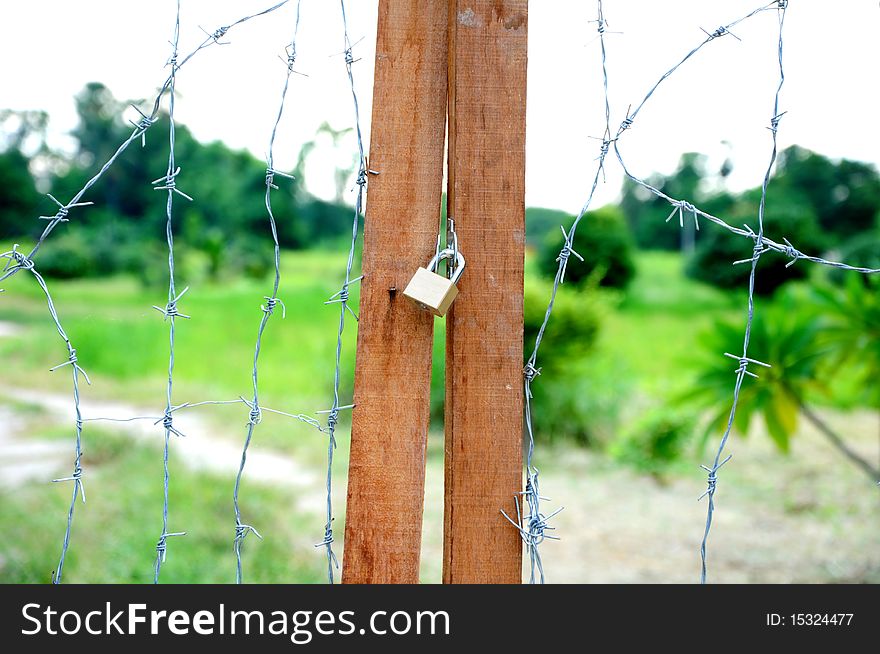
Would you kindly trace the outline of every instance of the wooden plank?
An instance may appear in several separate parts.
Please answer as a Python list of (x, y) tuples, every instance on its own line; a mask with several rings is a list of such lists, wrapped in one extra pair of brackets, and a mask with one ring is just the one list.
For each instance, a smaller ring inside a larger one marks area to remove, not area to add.
[(527, 0), (449, 0), (449, 140), (448, 203), (467, 265), (458, 286), (460, 292), (447, 317), (444, 558), (443, 583), (520, 583), (522, 550), (518, 532), (500, 515), (500, 508), (515, 516), (515, 494), (522, 489), (522, 417), (525, 122), (527, 39)]
[(401, 294), (418, 267), (424, 266), (435, 252), (442, 188), (447, 82), (447, 0), (381, 0), (379, 10), (370, 155), (370, 168), (380, 173), (369, 178), (355, 380), (353, 418), (342, 579), (344, 583), (418, 583), (419, 574), (434, 318)]

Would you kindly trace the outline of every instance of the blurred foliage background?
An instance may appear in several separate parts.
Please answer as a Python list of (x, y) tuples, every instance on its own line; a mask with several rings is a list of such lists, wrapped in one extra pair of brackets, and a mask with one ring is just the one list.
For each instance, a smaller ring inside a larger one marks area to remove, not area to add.
[[(715, 444), (728, 418), (736, 364), (722, 353), (741, 352), (748, 267), (731, 263), (751, 256), (752, 243), (702, 220), (698, 231), (687, 215), (681, 228), (669, 205), (631, 183), (624, 183), (618, 204), (597, 208), (582, 219), (573, 244), (584, 262), (571, 258), (538, 359), (543, 375), (533, 384), (536, 437), (554, 447), (588, 448), (607, 461), (664, 484)], [(160, 391), (167, 342), (163, 324), (144, 317), (165, 284), (165, 206), (148, 181), (163, 176), (167, 163), (167, 120), (150, 129), (143, 147), (135, 143), (85, 198), (96, 205), (77, 212), (46, 241), (36, 268), (50, 280), (61, 315), (93, 380), (107, 399), (142, 404)], [(850, 466), (876, 482), (880, 477), (877, 459), (828, 416), (860, 410), (880, 414), (880, 286), (875, 278), (821, 268), (771, 253), (761, 258), (756, 279), (758, 306), (749, 353), (773, 367), (760, 370), (760, 382), (746, 380), (734, 428), (741, 437), (760, 430), (781, 453), (796, 455), (799, 426), (807, 421)], [(174, 226), (180, 285), (194, 284), (186, 305), (198, 318), (179, 331), (178, 387), (181, 396), (208, 397), (246, 394), (256, 321), (252, 298), (261, 298), (272, 270), (272, 248), (264, 207), (265, 164), (247, 152), (196, 140), (185, 125), (177, 125), (177, 160), (186, 162), (178, 182), (197, 202), (178, 202)], [(305, 165), (315, 142), (303, 146), (292, 183), (281, 183), (272, 196), (283, 253), (284, 330), (274, 324), (264, 342), (262, 396), (268, 405), (323, 408), (332, 387), (325, 366), (332, 358), (334, 313), (315, 310), (339, 285), (353, 209), (343, 202), (354, 168), (335, 169), (337, 196), (332, 202), (311, 196), (305, 189)], [(45, 146), (46, 114), (0, 110), (0, 242), (33, 242), (46, 223), (35, 219), (56, 211), (46, 192), (63, 200), (72, 196), (131, 132), (120, 117), (126, 104), (97, 82), (79, 93), (73, 152), (56, 152)], [(768, 191), (765, 232), (777, 241), (785, 237), (803, 252), (872, 267), (880, 267), (880, 177), (875, 167), (858, 161), (834, 160), (794, 145), (782, 152)], [(59, 358), (44, 345), (53, 337), (39, 289), (19, 282), (0, 302), (0, 321), (28, 327), (16, 337), (0, 339), (4, 366), (22, 385), (64, 391), (66, 379), (45, 381), (43, 371)], [(648, 182), (673, 198), (686, 199), (732, 224), (755, 227), (760, 188), (733, 193), (724, 184), (735, 162), (710, 170), (703, 154), (685, 152), (672, 175), (653, 175)], [(526, 211), (525, 356), (529, 355), (546, 309), (564, 235), (574, 216), (554, 209), (530, 208)], [(125, 500), (116, 511), (132, 510), (150, 492), (144, 481), (120, 487), (113, 478), (150, 457), (150, 447), (124, 447), (125, 437), (109, 432), (88, 454), (101, 471), (96, 483)], [(41, 581), (56, 544), (35, 542), (0, 553), (0, 577), (8, 581)], [(321, 466), (323, 443), (296, 424), (260, 433), (261, 442), (296, 455), (308, 465)], [(178, 492), (196, 497), (204, 529), (229, 511), (225, 497), (217, 497), (210, 476), (178, 470)], [(226, 535), (211, 536), (178, 565), (183, 579), (211, 581), (217, 573), (207, 563), (228, 545)], [(48, 518), (36, 494), (0, 504), (0, 518), (7, 524), (28, 523), (36, 534)], [(275, 543), (268, 558), (252, 561), (259, 581), (282, 575), (313, 582), (320, 573), (284, 562), (284, 548)], [(438, 425), (443, 413), (443, 322), (437, 322), (431, 414)], [(73, 569), (93, 578), (140, 581), (123, 556), (116, 571), (91, 569), (73, 553)], [(117, 548), (150, 549), (140, 525)], [(46, 440), (71, 437), (37, 421), (33, 433)], [(345, 364), (352, 376), (355, 334), (347, 333)], [(263, 489), (267, 502), (291, 503), (289, 493)], [(51, 488), (52, 520), (62, 512), (63, 496)], [(94, 525), (114, 517), (110, 512), (86, 518)], [(343, 134), (326, 125), (320, 131), (336, 140)]]

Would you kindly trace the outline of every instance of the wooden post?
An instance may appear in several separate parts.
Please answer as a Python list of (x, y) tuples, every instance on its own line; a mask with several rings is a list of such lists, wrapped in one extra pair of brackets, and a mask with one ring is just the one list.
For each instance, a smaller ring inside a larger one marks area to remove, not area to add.
[(527, 39), (527, 0), (449, 0), (449, 138), (448, 205), (466, 262), (457, 297), (447, 318), (444, 559), (443, 576), (444, 583), (521, 583), (521, 541), (517, 530), (500, 515), (500, 508), (515, 516), (515, 494), (522, 490), (523, 312), (525, 128)]
[(343, 583), (418, 583), (426, 459), (434, 317), (401, 295), (418, 266), (424, 266), (434, 253), (440, 216), (447, 93), (447, 0), (380, 0), (369, 167), (380, 174), (370, 176), (366, 219), (354, 403), (344, 551)]

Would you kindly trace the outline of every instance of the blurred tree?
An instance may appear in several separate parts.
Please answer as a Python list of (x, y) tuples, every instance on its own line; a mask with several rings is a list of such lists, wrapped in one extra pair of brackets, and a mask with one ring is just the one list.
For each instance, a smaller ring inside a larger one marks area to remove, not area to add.
[[(753, 417), (762, 416), (769, 436), (781, 451), (789, 452), (791, 438), (796, 431), (799, 415), (805, 417), (841, 453), (875, 481), (880, 481), (880, 469), (874, 467), (850, 447), (809, 404), (809, 394), (828, 392), (823, 384), (824, 370), (821, 365), (823, 356), (832, 356), (847, 339), (840, 339), (837, 343), (821, 338), (822, 324), (815, 312), (804, 310), (790, 293), (777, 296), (775, 304), (763, 306), (753, 321), (749, 351), (750, 357), (768, 364), (770, 368), (757, 368), (758, 379), (746, 378), (742, 386), (733, 427), (740, 435), (747, 436)], [(720, 355), (725, 352), (737, 353), (742, 351), (743, 329), (741, 322), (722, 322), (700, 336), (699, 342), (705, 355), (692, 389), (678, 400), (710, 411), (711, 418), (703, 435), (703, 444), (710, 435), (724, 430), (729, 414), (734, 383), (734, 362)], [(874, 324), (871, 328), (875, 334), (879, 326)]]
[[(750, 259), (753, 255), (753, 240), (734, 234), (703, 219), (696, 250), (685, 266), (689, 276), (723, 288), (746, 288), (750, 274), (750, 264), (733, 265), (734, 261)], [(770, 184), (768, 190), (764, 226), (766, 234), (778, 241), (785, 236), (802, 252), (817, 253), (824, 251), (824, 243), (811, 205), (805, 197), (789, 187)], [(755, 291), (761, 295), (769, 295), (787, 281), (805, 277), (809, 267), (801, 265), (786, 267), (788, 260), (778, 253), (769, 252), (760, 259), (755, 280)], [(722, 217), (731, 225), (748, 224), (757, 232), (756, 215), (760, 199), (760, 189), (753, 189), (737, 197)]]
[[(672, 208), (667, 201), (626, 178), (623, 187), (620, 206), (632, 231), (638, 246), (647, 249), (680, 249), (685, 252), (693, 251), (695, 232), (693, 221), (685, 221), (681, 227), (676, 218), (666, 222)], [(676, 169), (670, 176), (652, 175), (646, 181), (654, 187), (673, 198), (686, 200), (702, 207), (708, 196), (703, 190), (703, 182), (709, 175), (706, 155), (691, 152), (683, 154)]]
[(0, 188), (4, 189), (0, 197), (0, 239), (36, 233), (43, 226), (36, 220), (41, 199), (29, 169), (29, 160), (20, 150), (13, 148), (0, 153)]
[[(625, 289), (635, 275), (634, 248), (632, 238), (621, 210), (614, 205), (607, 205), (597, 210), (588, 212), (581, 221), (575, 234), (573, 249), (584, 258), (583, 262), (572, 256), (568, 262), (565, 279), (569, 283), (580, 284), (594, 275), (599, 276), (601, 286)], [(538, 255), (538, 267), (545, 276), (553, 279), (558, 269), (557, 259), (564, 242), (561, 230), (555, 230), (548, 234)]]
[(528, 246), (539, 248), (551, 234), (559, 233), (559, 227), (564, 226), (567, 230), (572, 221), (572, 216), (567, 212), (554, 209), (534, 207), (527, 207), (525, 217), (526, 241)]
[(0, 115), (0, 188), (4, 188), (0, 200), (0, 238), (37, 235), (45, 225), (36, 219), (43, 203), (32, 172), (32, 157), (44, 155), (46, 151), (45, 137), (48, 118), (46, 112), (1, 110)]
[[(271, 235), (265, 211), (265, 164), (246, 152), (233, 150), (219, 142), (201, 144), (185, 125), (176, 124), (176, 156), (183, 168), (177, 180), (180, 188), (196, 200), (176, 202), (173, 228), (189, 245), (205, 252), (209, 276), (219, 277), (225, 269), (257, 275), (265, 269), (265, 259), (259, 251), (269, 247)], [(86, 199), (95, 202), (96, 207), (77, 213), (77, 225), (111, 231), (120, 243), (164, 242), (165, 206), (149, 182), (166, 173), (169, 124), (164, 113), (148, 133), (144, 148), (134, 143), (90, 190)], [(61, 199), (72, 197), (132, 132), (121, 118), (123, 106), (103, 84), (89, 83), (75, 99), (80, 122), (72, 133), (78, 145), (75, 155), (52, 181), (52, 192)], [(296, 181), (276, 178), (279, 189), (271, 194), (281, 247), (296, 248), (310, 246), (346, 233), (351, 223), (351, 208), (318, 200), (302, 191), (305, 160), (315, 143), (307, 143), (300, 155)], [(73, 267), (53, 266), (62, 274), (105, 272), (104, 264), (86, 272), (88, 256)], [(352, 169), (333, 170), (338, 193)], [(335, 143), (346, 133), (322, 127)]]
[(806, 197), (817, 216), (819, 224), (826, 233), (826, 248), (837, 244), (846, 239), (857, 235), (875, 226), (875, 218), (880, 207), (880, 177), (873, 165), (845, 159), (835, 162), (821, 155), (799, 146), (792, 146), (780, 153), (779, 165), (773, 184), (796, 190)]
[[(552, 317), (544, 334), (539, 352), (538, 363), (543, 373), (532, 385), (532, 408), (540, 423), (535, 437), (544, 440), (569, 439), (585, 444), (595, 444), (605, 439), (607, 424), (613, 421), (619, 412), (621, 378), (609, 379), (605, 371), (594, 375), (591, 369), (595, 366), (594, 350), (605, 300), (595, 287), (577, 288), (562, 286), (557, 293)], [(534, 348), (535, 339), (544, 320), (551, 289), (549, 282), (527, 276), (524, 289), (524, 356), (527, 360)]]

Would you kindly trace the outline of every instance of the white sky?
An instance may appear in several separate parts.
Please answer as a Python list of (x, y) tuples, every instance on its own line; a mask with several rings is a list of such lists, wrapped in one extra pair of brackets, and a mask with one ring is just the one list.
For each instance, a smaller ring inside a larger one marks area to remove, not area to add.
[[(136, 2), (115, 0), (8, 0), (2, 4), (0, 35), (0, 108), (49, 110), (52, 145), (65, 146), (65, 133), (75, 125), (73, 97), (88, 81), (103, 81), (119, 99), (151, 97), (165, 76), (176, 1)], [(770, 152), (769, 122), (776, 79), (776, 11), (767, 11), (732, 30), (742, 41), (727, 36), (709, 44), (662, 85), (621, 141), (621, 151), (634, 174), (672, 171), (682, 151), (707, 152), (717, 164), (730, 154), (736, 167), (729, 183), (739, 189), (759, 184)], [(880, 9), (876, 0), (790, 0), (785, 29), (786, 81), (780, 107), (788, 111), (779, 128), (780, 146), (799, 144), (830, 156), (880, 162), (880, 123), (877, 119)], [(531, 0), (529, 16), (529, 66), (527, 150), (527, 204), (576, 211), (584, 201), (593, 174), (598, 146), (604, 118), (593, 0)], [(232, 45), (205, 49), (181, 70), (178, 79), (178, 117), (201, 141), (220, 140), (263, 158), (284, 75), (284, 66), (278, 59), (293, 30), (294, 0), (287, 7), (234, 28), (226, 38)], [(605, 16), (613, 33), (607, 36), (613, 130), (660, 76), (705, 37), (700, 27), (710, 32), (756, 8), (761, 0), (665, 0), (604, 0)], [(301, 146), (325, 119), (336, 129), (352, 125), (351, 98), (341, 55), (343, 47), (340, 7), (334, 0), (302, 0), (297, 69), (309, 77), (295, 76), (284, 121), (276, 143), (276, 167), (291, 168)], [(204, 38), (204, 33), (274, 4), (272, 0), (182, 0), (181, 53), (186, 53)], [(350, 30), (359, 62), (354, 69), (366, 136), (369, 130), (377, 0), (347, 0)], [(351, 162), (350, 151), (334, 152), (327, 146), (310, 163), (306, 178), (311, 191), (326, 198), (333, 194), (333, 165)], [(620, 168), (609, 159), (607, 183), (600, 188), (594, 207), (614, 199), (620, 189)]]

